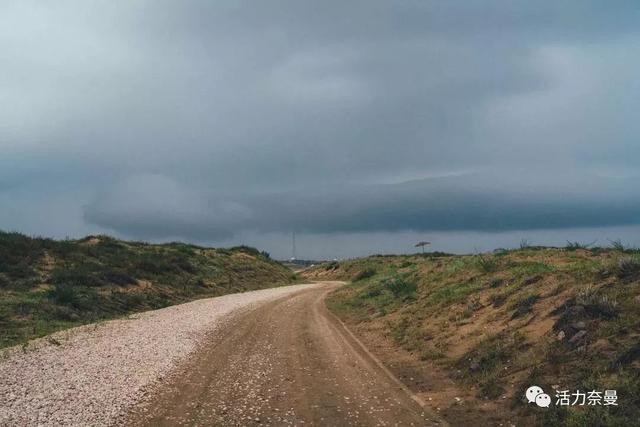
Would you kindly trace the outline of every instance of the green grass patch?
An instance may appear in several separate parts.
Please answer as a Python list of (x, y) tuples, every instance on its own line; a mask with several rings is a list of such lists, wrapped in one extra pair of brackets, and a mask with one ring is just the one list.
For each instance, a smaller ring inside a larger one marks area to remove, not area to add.
[(484, 285), (474, 282), (468, 282), (470, 283), (453, 284), (440, 288), (434, 291), (428, 296), (427, 300), (430, 304), (439, 305), (448, 305), (464, 299), (473, 293), (482, 289)]
[(359, 281), (367, 279), (372, 277), (376, 275), (376, 270), (375, 270), (371, 268), (366, 268), (364, 269), (359, 272), (354, 276), (353, 281)]
[(389, 278), (385, 279), (382, 283), (384, 287), (390, 291), (397, 298), (403, 298), (412, 297), (415, 295), (417, 288), (417, 284), (406, 277), (400, 276), (396, 276)]
[(556, 267), (543, 262), (533, 261), (520, 261), (518, 262), (511, 262), (507, 265), (509, 270), (515, 277), (521, 277), (544, 274), (546, 273), (553, 272)]
[(488, 273), (494, 272), (498, 270), (498, 263), (495, 257), (487, 255), (480, 254), (476, 256), (476, 264), (479, 269), (483, 272)]

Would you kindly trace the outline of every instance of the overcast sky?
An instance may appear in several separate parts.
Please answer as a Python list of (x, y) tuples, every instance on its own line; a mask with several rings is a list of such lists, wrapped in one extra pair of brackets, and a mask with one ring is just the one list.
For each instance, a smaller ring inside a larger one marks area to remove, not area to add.
[(280, 257), (290, 256), (290, 232), (298, 232), (300, 257), (339, 257), (410, 249), (415, 240), (433, 239), (435, 249), (463, 252), (512, 245), (527, 237), (539, 244), (561, 244), (568, 239), (591, 240), (617, 238), (640, 245), (640, 77), (640, 4), (636, 1), (331, 1), (160, 1), (156, 0), (54, 1), (11, 0), (0, 2), (0, 229), (57, 237), (101, 233), (149, 241), (182, 240), (211, 245), (253, 244)]

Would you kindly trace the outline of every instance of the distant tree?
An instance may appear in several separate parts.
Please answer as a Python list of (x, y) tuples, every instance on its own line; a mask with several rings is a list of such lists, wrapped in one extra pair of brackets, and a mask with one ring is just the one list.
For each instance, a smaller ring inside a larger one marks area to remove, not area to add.
[(414, 246), (416, 247), (420, 247), (422, 248), (422, 252), (423, 254), (425, 250), (425, 246), (430, 245), (430, 242), (424, 241), (420, 241)]

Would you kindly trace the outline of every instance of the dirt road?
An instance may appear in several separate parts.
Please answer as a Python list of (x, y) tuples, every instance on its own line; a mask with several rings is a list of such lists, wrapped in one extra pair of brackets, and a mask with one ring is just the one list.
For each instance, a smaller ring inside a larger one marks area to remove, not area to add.
[(436, 421), (437, 417), (423, 408), (409, 396), (325, 308), (324, 296), (340, 284), (324, 283), (261, 305), (254, 309), (239, 313), (226, 325), (224, 333), (215, 336), (184, 365), (179, 373), (153, 395), (147, 403), (133, 409), (127, 424), (168, 426), (185, 425), (302, 425), (335, 426), (359, 425), (366, 426), (406, 426), (443, 425)]

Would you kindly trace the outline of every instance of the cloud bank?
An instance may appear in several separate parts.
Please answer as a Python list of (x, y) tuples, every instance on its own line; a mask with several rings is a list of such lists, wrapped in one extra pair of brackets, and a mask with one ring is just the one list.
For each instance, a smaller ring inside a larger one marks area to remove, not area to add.
[(318, 234), (420, 231), (499, 231), (570, 227), (621, 226), (640, 222), (637, 187), (640, 125), (634, 114), (640, 109), (640, 36), (638, 3), (498, 1), (438, 2), (423, 1), (277, 2), (60, 1), (50, 5), (28, 0), (5, 2), (0, 8), (0, 96), (0, 228), (61, 237), (89, 232), (112, 232), (125, 237), (151, 239), (177, 238), (213, 242), (256, 233), (288, 233), (292, 230)]

